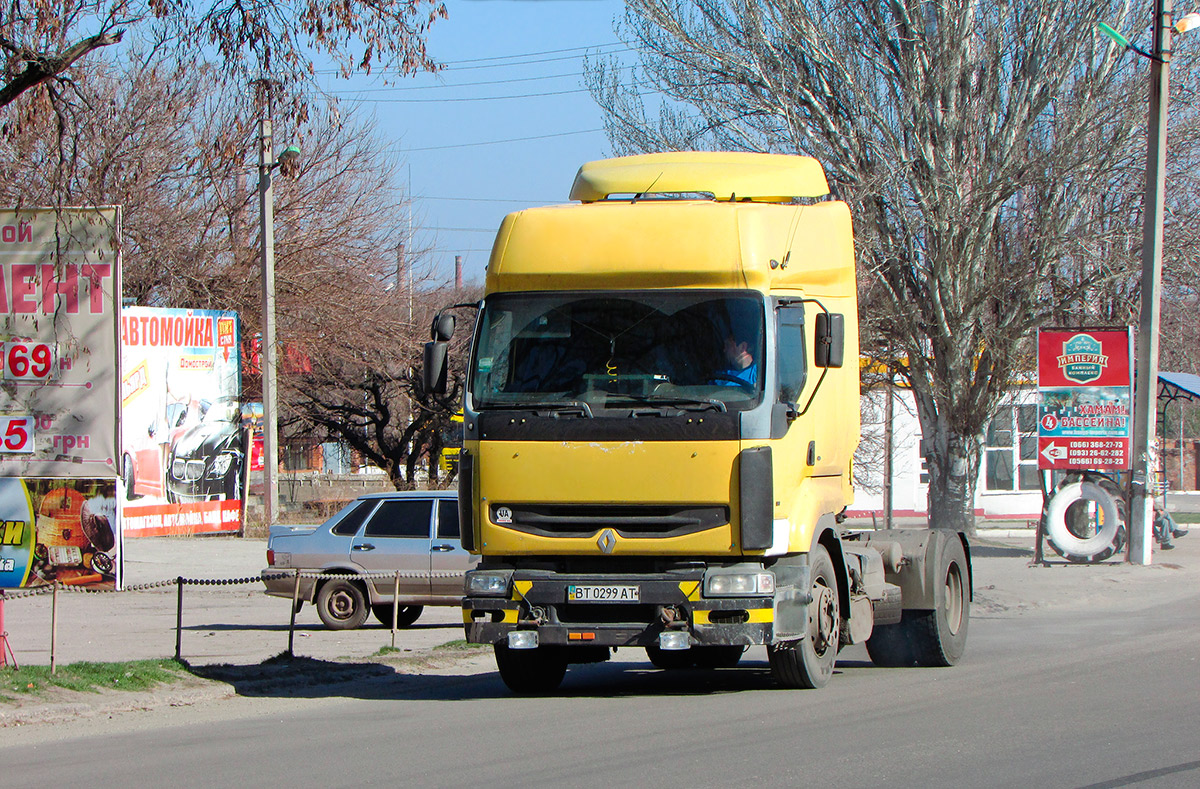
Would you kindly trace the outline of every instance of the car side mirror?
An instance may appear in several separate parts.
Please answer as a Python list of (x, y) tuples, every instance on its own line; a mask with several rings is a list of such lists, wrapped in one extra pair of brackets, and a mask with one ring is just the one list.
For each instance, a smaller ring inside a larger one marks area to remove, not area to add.
[(821, 312), (816, 315), (815, 340), (815, 366), (820, 367), (826, 367), (839, 368), (843, 366), (844, 359), (845, 331), (844, 327), (845, 321), (844, 315), (840, 314)]

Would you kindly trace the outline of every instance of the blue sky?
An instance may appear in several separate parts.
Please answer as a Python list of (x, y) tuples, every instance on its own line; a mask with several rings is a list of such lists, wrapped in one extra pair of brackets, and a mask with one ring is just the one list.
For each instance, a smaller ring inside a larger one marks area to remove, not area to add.
[[(614, 33), (614, 20), (624, 11), (621, 0), (446, 0), (450, 18), (435, 23), (428, 41), (429, 54), (446, 68), (438, 75), (422, 74), (384, 86), (379, 83), (339, 82), (328, 85), (345, 101), (362, 98), (361, 111), (374, 112), (387, 143), (395, 146), (403, 178), (411, 184), (416, 247), (431, 247), (435, 276), (443, 283), (452, 281), (454, 255), (463, 255), (465, 280), (482, 284), (488, 253), (497, 227), (505, 214), (530, 205), (565, 202), (576, 170), (582, 162), (611, 155), (599, 110), (583, 87), (582, 70), (584, 55), (623, 50)], [(349, 87), (370, 89), (356, 94)]]

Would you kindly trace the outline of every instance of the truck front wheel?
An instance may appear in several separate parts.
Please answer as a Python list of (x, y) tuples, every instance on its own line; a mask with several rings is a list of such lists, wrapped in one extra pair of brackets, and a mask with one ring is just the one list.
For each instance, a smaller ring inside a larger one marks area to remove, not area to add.
[(552, 647), (540, 647), (533, 649), (512, 650), (504, 643), (496, 643), (494, 647), (496, 662), (502, 680), (509, 689), (519, 695), (536, 695), (549, 693), (557, 689), (565, 676), (567, 661), (559, 649)]
[(876, 666), (887, 667), (920, 666), (925, 667), (944, 667), (956, 665), (965, 650), (969, 620), (969, 570), (963, 545), (956, 533), (947, 536), (939, 556), (937, 580), (934, 591), (936, 609), (932, 610), (904, 610), (900, 623), (876, 627), (865, 645)]
[(808, 620), (807, 633), (800, 640), (771, 645), (768, 654), (771, 672), (776, 682), (785, 687), (810, 689), (824, 687), (832, 675), (840, 640), (840, 607), (837, 578), (831, 559), (823, 546), (816, 545), (809, 554), (812, 602), (808, 606)]

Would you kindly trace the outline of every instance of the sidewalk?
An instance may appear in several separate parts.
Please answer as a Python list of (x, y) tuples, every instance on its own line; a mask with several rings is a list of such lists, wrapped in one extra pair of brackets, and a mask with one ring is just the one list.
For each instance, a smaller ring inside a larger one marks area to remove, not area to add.
[[(126, 588), (166, 581), (171, 583), (148, 590), (111, 593), (58, 592), (55, 658), (60, 665), (78, 661), (111, 661), (170, 657), (175, 654), (178, 591), (173, 579), (246, 580), (236, 585), (184, 585), (181, 656), (193, 664), (258, 663), (287, 650), (291, 601), (266, 595), (258, 573), (266, 566), (265, 539), (214, 536), (200, 537), (131, 539), (125, 542), (124, 583)], [(296, 655), (324, 659), (366, 657), (392, 644), (391, 631), (371, 617), (363, 628), (351, 631), (329, 631), (320, 621), (313, 606), (306, 604), (298, 615), (293, 649)], [(18, 664), (50, 664), (52, 595), (9, 599), (5, 604), (5, 627)], [(395, 646), (401, 650), (418, 651), (463, 638), (461, 614), (459, 607), (427, 607), (415, 625), (397, 631)]]
[[(124, 571), (127, 588), (166, 581), (171, 583), (148, 590), (113, 593), (59, 592), (55, 649), (57, 663), (166, 658), (175, 654), (177, 590), (174, 578), (245, 581), (235, 585), (184, 585), (181, 656), (193, 664), (256, 664), (287, 650), (291, 601), (266, 595), (258, 575), (266, 565), (265, 539), (216, 537), (138, 538), (125, 543)], [(1073, 594), (1072, 585), (1108, 576), (1140, 575), (1141, 568), (1113, 559), (1100, 565), (1071, 565), (1077, 572), (1041, 574), (1026, 569), (1033, 555), (1035, 532), (1025, 521), (990, 521), (979, 523), (975, 552), (977, 594), (986, 585), (1008, 589), (1017, 597), (1039, 600)], [(372, 618), (358, 631), (331, 631), (324, 627), (311, 604), (306, 604), (298, 615), (294, 646), (295, 655), (330, 660), (371, 656), (392, 643), (391, 631)], [(7, 600), (4, 621), (18, 664), (50, 664), (52, 595)], [(464, 638), (459, 607), (427, 607), (414, 626), (396, 631), (395, 647), (403, 651), (417, 652)], [(1200, 533), (1177, 540), (1174, 552), (1155, 549), (1152, 572), (1172, 568), (1200, 575)], [(896, 527), (925, 527), (925, 520), (897, 519)], [(871, 528), (870, 519), (847, 520), (850, 528)], [(1051, 586), (1038, 592), (1034, 587), (1054, 576), (1062, 576)], [(1047, 549), (1047, 557), (1057, 566), (1061, 562)], [(1001, 570), (1004, 579), (988, 577)]]

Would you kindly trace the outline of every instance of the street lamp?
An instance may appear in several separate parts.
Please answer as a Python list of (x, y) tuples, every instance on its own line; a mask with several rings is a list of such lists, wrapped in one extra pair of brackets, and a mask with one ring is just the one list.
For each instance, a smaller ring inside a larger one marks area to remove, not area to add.
[(1148, 119), (1148, 142), (1144, 207), (1140, 319), (1136, 349), (1136, 380), (1135, 384), (1132, 493), (1127, 561), (1145, 565), (1151, 563), (1151, 533), (1153, 522), (1153, 493), (1149, 484), (1153, 470), (1150, 466), (1150, 449), (1156, 433), (1156, 400), (1159, 353), (1159, 308), (1161, 284), (1168, 90), (1172, 29), (1181, 34), (1200, 26), (1200, 14), (1190, 12), (1172, 26), (1173, 0), (1156, 0), (1154, 36), (1151, 52), (1139, 48), (1106, 23), (1098, 23), (1098, 29), (1125, 49), (1130, 49), (1151, 60), (1151, 83)]
[(279, 508), (277, 476), (278, 457), (277, 396), (276, 380), (277, 364), (275, 337), (275, 280), (272, 171), (278, 167), (285, 175), (297, 167), (300, 150), (297, 146), (289, 145), (275, 158), (273, 151), (272, 122), (268, 116), (260, 120), (259, 178), (258, 183), (261, 222), (262, 308), (262, 339), (260, 364), (262, 376), (264, 483), (264, 517), (267, 528), (275, 523)]

